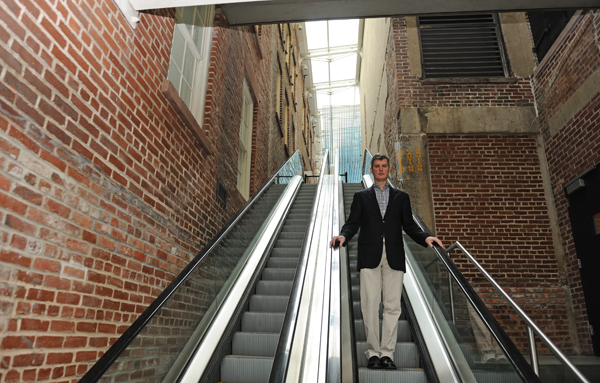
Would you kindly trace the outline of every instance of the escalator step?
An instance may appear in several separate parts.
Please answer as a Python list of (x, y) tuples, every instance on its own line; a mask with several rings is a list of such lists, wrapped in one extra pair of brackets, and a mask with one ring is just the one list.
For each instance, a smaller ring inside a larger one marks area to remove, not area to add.
[(249, 306), (251, 312), (262, 312), (281, 313), (285, 313), (289, 299), (289, 296), (285, 295), (281, 296), (267, 295), (260, 295), (256, 294), (251, 296)]
[(246, 312), (242, 315), (242, 331), (245, 332), (272, 333), (280, 333), (285, 313)]
[(281, 240), (283, 239), (288, 240), (303, 240), (305, 236), (305, 231), (301, 231), (293, 232), (289, 231), (291, 232), (281, 232), (279, 235), (278, 239)]
[(427, 383), (427, 379), (424, 371), (419, 368), (404, 368), (391, 371), (389, 370), (372, 370), (365, 368), (359, 368), (359, 383), (390, 383), (394, 382), (409, 383)]
[(278, 342), (279, 334), (265, 333), (256, 333), (238, 332), (234, 334), (232, 345), (232, 351), (234, 355), (261, 356), (274, 357)]
[(297, 269), (289, 268), (291, 269), (273, 268), (265, 268), (262, 274), (261, 279), (267, 281), (267, 280), (272, 281), (289, 281), (293, 280)]
[[(398, 325), (397, 342), (412, 342), (412, 337), (409, 324), (407, 320), (399, 320)], [(366, 337), (363, 320), (355, 320), (355, 335), (357, 341), (366, 341)], [(382, 321), (380, 321), (379, 330), (380, 335), (381, 333)]]
[(292, 249), (296, 249), (300, 250), (302, 247), (303, 243), (303, 239), (278, 239), (275, 244), (275, 248), (278, 249), (287, 249), (291, 248)]
[(286, 225), (282, 228), (281, 233), (296, 232), (300, 232), (305, 233), (307, 228), (307, 224), (302, 224), (304, 225)]
[(298, 257), (294, 258), (288, 257), (271, 257), (267, 262), (267, 267), (270, 268), (296, 268), (297, 266), (298, 261)]
[(263, 383), (268, 381), (274, 358), (268, 357), (243, 356), (231, 355), (225, 357), (221, 365), (221, 382), (226, 383)]
[(286, 219), (284, 226), (285, 225), (291, 224), (292, 225), (304, 227), (304, 230), (306, 230), (307, 220), (305, 219), (291, 218)]
[(266, 281), (262, 280), (257, 282), (256, 289), (256, 293), (263, 295), (290, 295), (292, 287), (293, 281), (289, 280), (290, 281)]
[(298, 258), (300, 254), (301, 250), (301, 245), (293, 248), (281, 248), (275, 247), (271, 252), (271, 257), (274, 258), (286, 257), (289, 258)]
[[(360, 304), (360, 300), (356, 301), (353, 301), (353, 309), (354, 319), (357, 320), (363, 320), (362, 313)], [(379, 317), (381, 320), (383, 313), (383, 305), (384, 304), (380, 303), (379, 312)], [(402, 310), (402, 312), (400, 316), (400, 319), (406, 319), (406, 315), (404, 310)]]
[[(419, 367), (419, 356), (417, 348), (414, 343), (396, 343), (394, 355), (394, 362), (398, 368), (415, 368)], [(364, 354), (366, 342), (356, 342), (356, 348), (359, 367), (366, 367), (368, 362), (367, 358)]]

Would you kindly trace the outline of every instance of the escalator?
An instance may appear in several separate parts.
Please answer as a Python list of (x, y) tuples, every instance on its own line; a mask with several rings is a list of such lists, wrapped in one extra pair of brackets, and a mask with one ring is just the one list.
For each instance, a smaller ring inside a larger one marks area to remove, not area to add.
[(299, 175), (302, 171), (300, 155), (297, 151), (152, 303), (84, 376), (79, 382), (184, 382), (188, 381), (221, 382), (261, 382), (268, 379), (298, 262), (315, 199), (317, 185), (303, 184)]
[[(404, 283), (402, 312), (394, 357), (397, 371), (366, 369), (364, 326), (360, 309), (359, 275), (356, 269), (356, 239), (351, 240), (346, 249), (330, 249), (327, 244), (348, 215), (352, 196), (364, 184), (340, 184), (336, 160), (332, 165), (325, 154), (318, 185), (304, 184), (298, 173), (302, 171), (298, 151), (175, 279), (79, 382), (131, 382), (318, 383), (503, 383), (516, 382), (539, 383), (538, 377), (443, 250), (423, 248), (406, 239), (407, 267)], [(478, 346), (469, 327), (479, 319), (504, 358), (501, 362), (486, 364), (478, 353)], [(426, 227), (416, 218), (417, 223), (426, 231)]]
[(292, 287), (298, 261), (306, 233), (317, 185), (303, 184), (291, 208), (261, 276), (249, 301), (249, 308), (242, 316), (240, 331), (235, 332), (232, 341), (232, 354), (224, 357), (220, 370), (220, 382), (264, 382), (268, 381), (284, 318)]

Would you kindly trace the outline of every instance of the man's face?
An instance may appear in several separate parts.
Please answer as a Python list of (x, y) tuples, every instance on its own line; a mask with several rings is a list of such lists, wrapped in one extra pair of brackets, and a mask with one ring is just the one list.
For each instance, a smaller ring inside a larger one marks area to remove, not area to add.
[(390, 170), (387, 158), (382, 160), (375, 160), (371, 168), (371, 171), (374, 176), (375, 181), (378, 182), (382, 182), (387, 180), (388, 175), (390, 171)]

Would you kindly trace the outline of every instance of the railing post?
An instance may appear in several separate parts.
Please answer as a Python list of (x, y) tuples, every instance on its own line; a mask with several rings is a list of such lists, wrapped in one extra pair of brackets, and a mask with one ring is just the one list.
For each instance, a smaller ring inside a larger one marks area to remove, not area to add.
[(529, 347), (531, 363), (533, 369), (536, 374), (536, 375), (540, 376), (538, 359), (536, 346), (535, 337), (533, 330), (528, 324), (527, 327), (527, 331)]

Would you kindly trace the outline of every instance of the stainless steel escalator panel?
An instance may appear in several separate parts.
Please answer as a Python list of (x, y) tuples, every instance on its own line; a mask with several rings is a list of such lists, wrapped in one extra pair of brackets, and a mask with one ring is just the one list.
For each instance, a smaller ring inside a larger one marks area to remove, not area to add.
[[(191, 358), (182, 353), (181, 358), (187, 358), (187, 366), (179, 381), (183, 383), (197, 383), (203, 375), (206, 368), (213, 354), (217, 348), (227, 328), (230, 319), (237, 308), (244, 293), (249, 288), (248, 284), (256, 271), (265, 258), (265, 252), (272, 247), (275, 234), (278, 232), (300, 186), (302, 181), (300, 176), (295, 176), (290, 182), (280, 199), (254, 239), (248, 247), (243, 258), (246, 262), (240, 262), (239, 272), (230, 276), (231, 286), (220, 300), (214, 317), (209, 319), (210, 323), (204, 335), (195, 342), (188, 342), (189, 353)], [(271, 324), (277, 321), (273, 318), (269, 318)]]
[[(298, 193), (290, 211), (270, 253), (266, 268), (262, 272), (260, 279), (255, 286), (255, 294), (250, 295), (248, 309), (242, 314), (241, 329), (233, 335), (231, 355), (225, 356), (220, 368), (221, 382), (251, 382), (256, 383), (265, 381), (256, 379), (269, 375), (271, 365), (265, 362), (264, 358), (274, 358), (278, 344), (293, 281), (297, 272), (296, 267), (299, 252), (308, 227), (309, 214), (296, 214), (298, 204), (305, 206), (307, 201), (314, 201), (315, 188), (310, 185), (303, 184)], [(295, 241), (294, 246), (298, 247), (293, 254), (294, 267), (288, 269), (280, 264), (273, 265), (272, 260), (288, 259), (284, 255), (290, 255), (289, 242), (284, 241), (287, 237)], [(229, 370), (231, 360), (242, 360), (245, 365), (253, 365), (252, 370), (256, 372), (253, 377), (243, 376), (244, 370), (238, 369)], [(292, 226), (294, 231), (285, 231)]]

